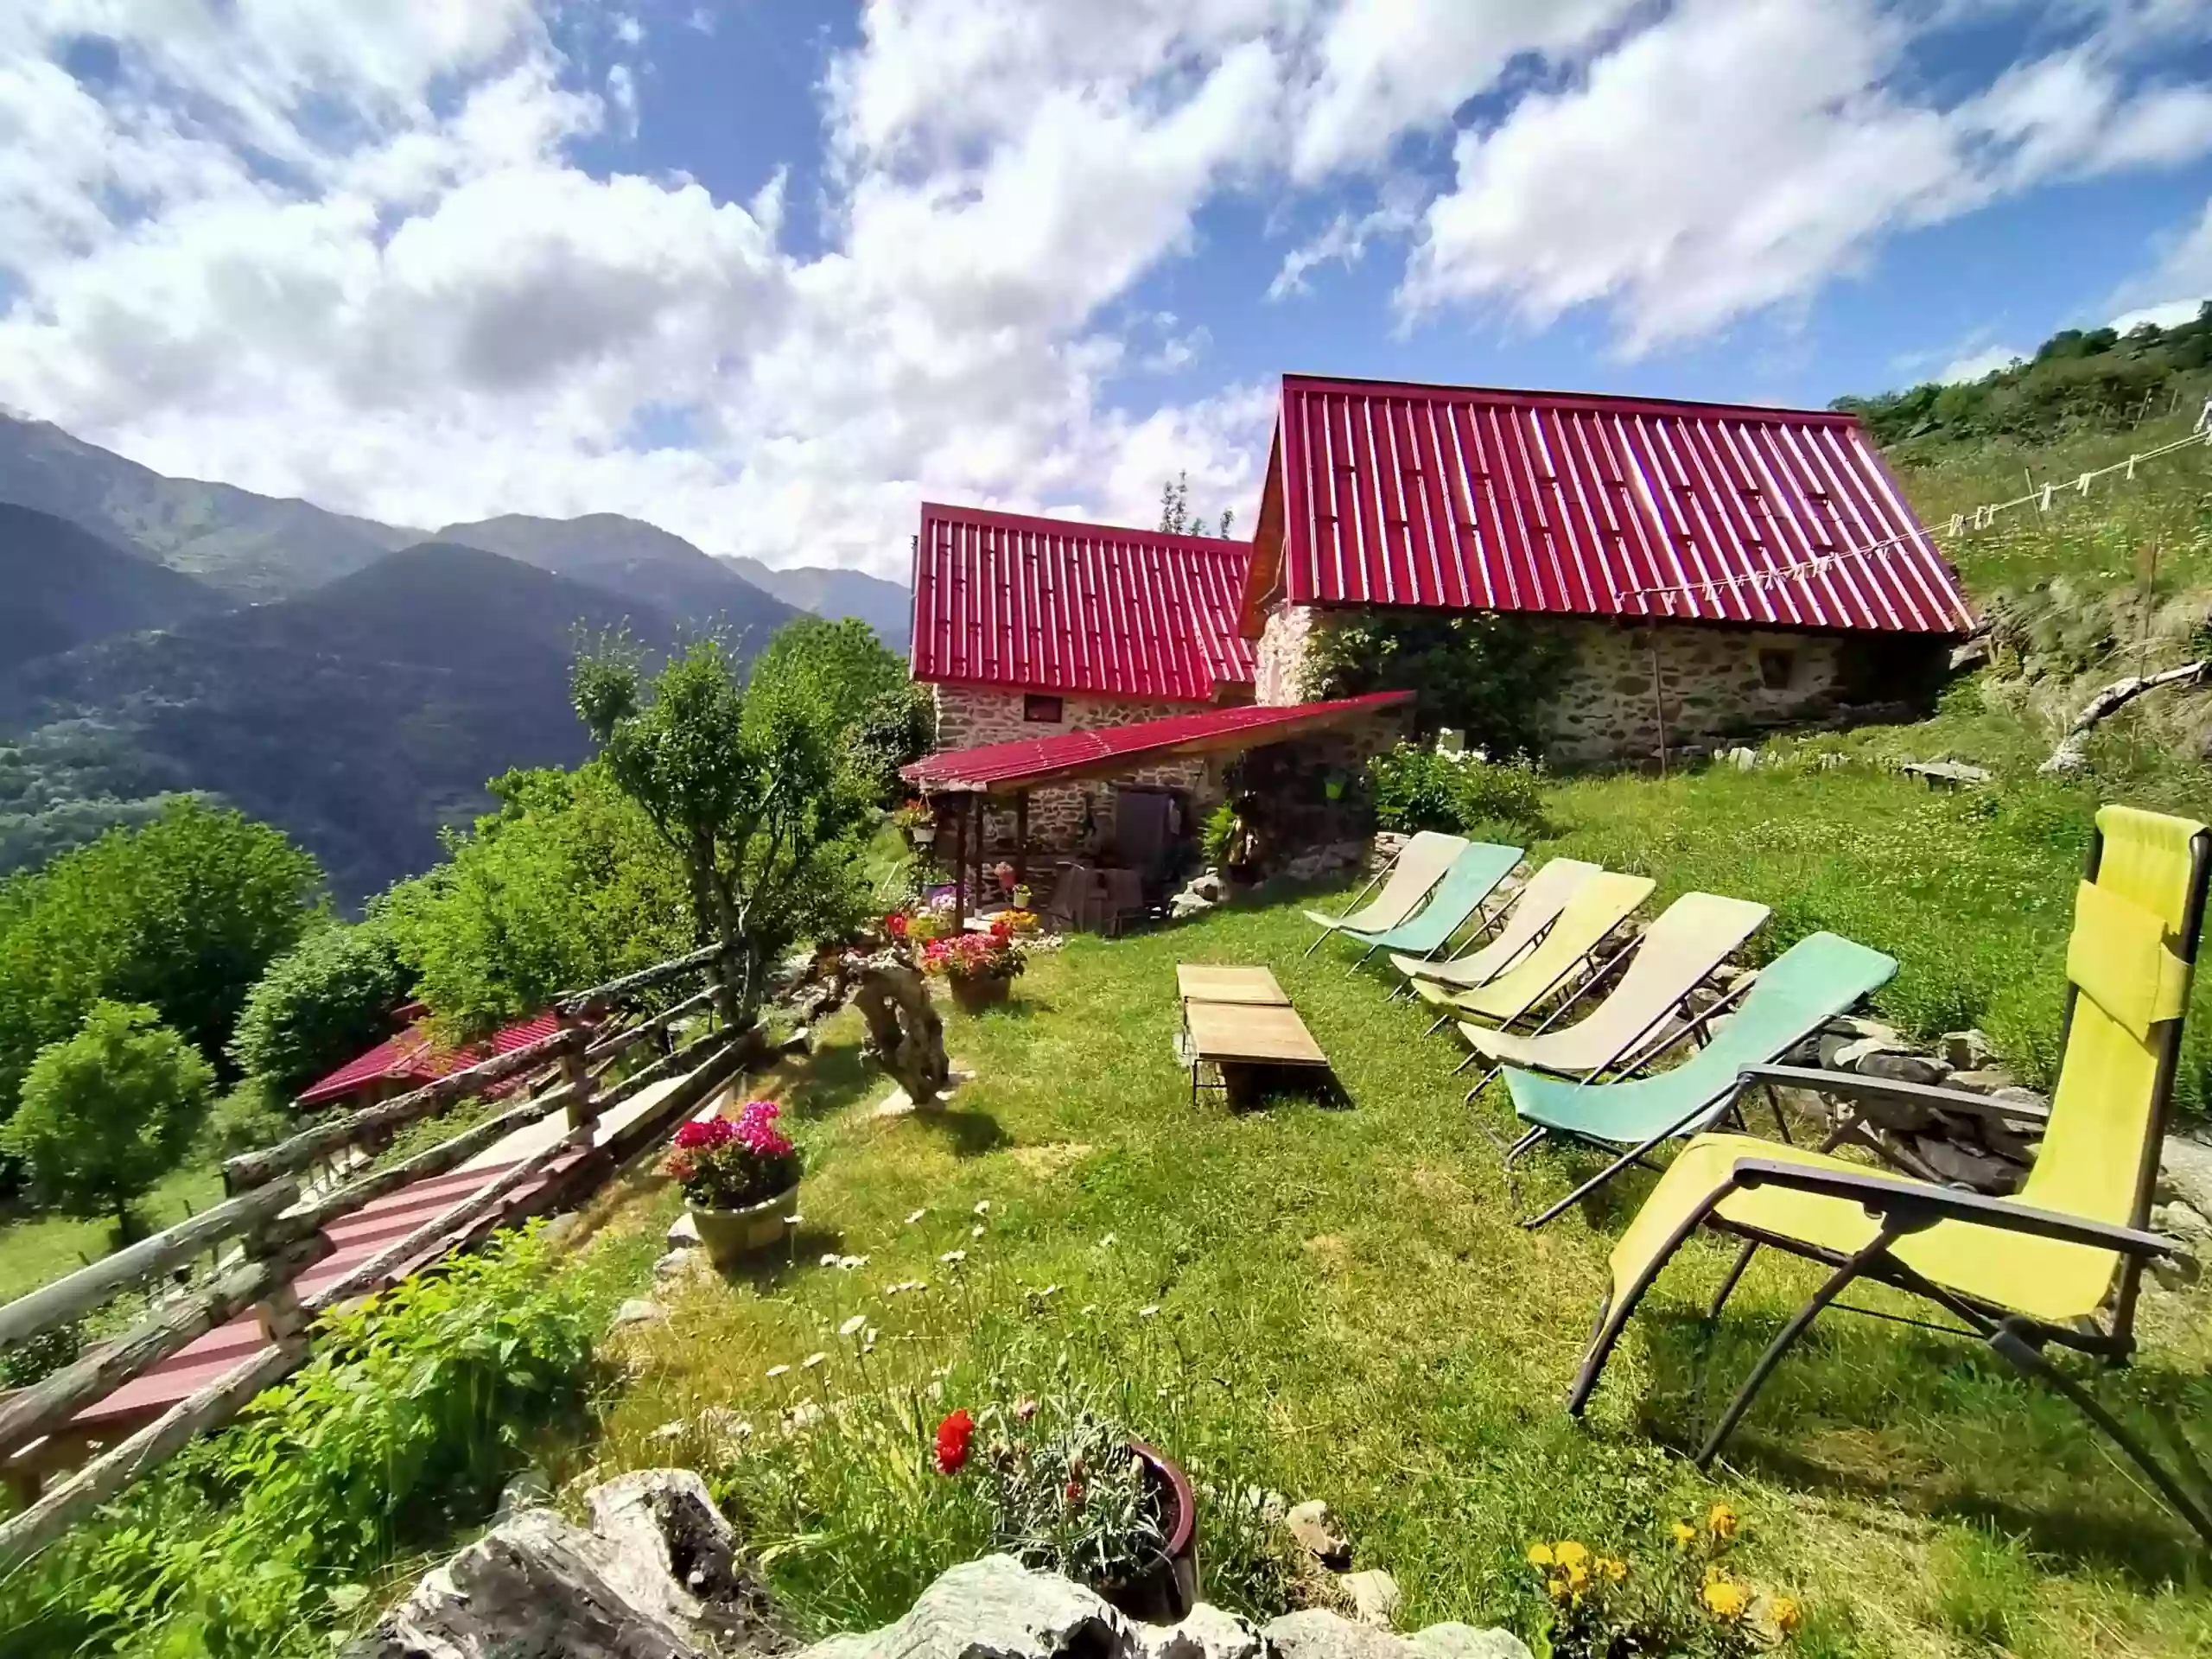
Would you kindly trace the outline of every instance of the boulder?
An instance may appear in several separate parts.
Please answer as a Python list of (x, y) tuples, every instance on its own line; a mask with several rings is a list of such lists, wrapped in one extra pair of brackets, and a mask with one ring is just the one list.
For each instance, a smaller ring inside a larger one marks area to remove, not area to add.
[(1259, 1632), (1243, 1618), (1203, 1602), (1179, 1624), (1170, 1626), (1134, 1625), (1137, 1659), (1268, 1659), (1268, 1651)]
[(1352, 1545), (1336, 1524), (1325, 1502), (1316, 1499), (1293, 1506), (1286, 1515), (1283, 1526), (1295, 1543), (1325, 1567), (1340, 1572), (1351, 1567), (1352, 1557)]
[(1956, 1071), (1972, 1071), (1986, 1066), (1994, 1056), (1994, 1048), (1987, 1036), (1978, 1029), (1968, 1028), (1944, 1033), (1936, 1043), (1936, 1053), (1944, 1063)]
[(800, 1659), (1137, 1659), (1140, 1642), (1131, 1621), (1090, 1591), (1058, 1576), (1027, 1568), (1012, 1557), (1001, 1554), (956, 1567), (937, 1579), (902, 1618), (872, 1633), (834, 1637), (805, 1650)]
[(1381, 1629), (1391, 1629), (1402, 1601), (1401, 1590), (1391, 1574), (1380, 1569), (1370, 1569), (1345, 1574), (1339, 1581), (1340, 1589), (1350, 1600), (1355, 1618), (1360, 1622)]
[(1480, 1630), (1454, 1622), (1433, 1625), (1408, 1637), (1397, 1637), (1322, 1610), (1306, 1610), (1270, 1621), (1259, 1633), (1281, 1659), (1531, 1659), (1529, 1649), (1516, 1637), (1503, 1629)]
[(2018, 1086), (2017, 1077), (2002, 1066), (1985, 1065), (1981, 1067), (1955, 1071), (1948, 1081), (1948, 1086), (1965, 1090), (1977, 1094), (1993, 1095), (2002, 1090)]
[(610, 1323), (610, 1330), (619, 1330), (664, 1319), (669, 1317), (667, 1309), (651, 1300), (639, 1298), (632, 1298), (625, 1300), (617, 1307)]
[(2193, 1206), (2177, 1200), (2156, 1205), (2151, 1214), (2151, 1230), (2192, 1246), (2201, 1246), (2212, 1242), (2212, 1222)]
[(1865, 1055), (1854, 1068), (1860, 1075), (1903, 1083), (1929, 1086), (1940, 1086), (1947, 1083), (1951, 1074), (1949, 1066), (1929, 1056), (1885, 1050)]
[(1913, 1151), (1946, 1184), (1964, 1185), (1980, 1193), (2005, 1197), (2018, 1190), (2025, 1172), (2018, 1165), (1992, 1152), (1980, 1150), (1932, 1134), (1912, 1137)]
[(1482, 1629), (1459, 1623), (1444, 1623), (1425, 1628), (1405, 1639), (1408, 1645), (1422, 1659), (1533, 1659), (1529, 1648), (1510, 1632), (1498, 1628)]
[(1851, 1039), (1879, 1038), (1886, 1046), (1894, 1047), (1902, 1046), (1902, 1034), (1893, 1027), (1880, 1021), (1853, 1015), (1840, 1015), (1829, 1020), (1827, 1029)]
[(582, 1529), (549, 1508), (531, 1508), (507, 1521), (429, 1574), (368, 1635), (346, 1649), (348, 1659), (700, 1659), (738, 1649), (772, 1653), (789, 1647), (762, 1590), (736, 1562), (734, 1535), (697, 1476), (686, 1470), (633, 1471), (589, 1493), (592, 1525)]
[(702, 1247), (702, 1241), (695, 1218), (688, 1208), (671, 1223), (665, 1236), (665, 1245), (671, 1252)]
[(2212, 1146), (2170, 1133), (2164, 1142), (2158, 1191), (2162, 1199), (2184, 1203), (2201, 1215), (2212, 1217)]

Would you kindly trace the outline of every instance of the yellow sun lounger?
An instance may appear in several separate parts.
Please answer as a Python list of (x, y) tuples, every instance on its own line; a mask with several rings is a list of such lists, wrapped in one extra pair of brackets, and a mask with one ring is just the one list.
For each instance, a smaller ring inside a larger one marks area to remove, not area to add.
[(1599, 864), (1555, 857), (1534, 872), (1513, 899), (1494, 938), (1470, 954), (1449, 960), (1431, 960), (1409, 953), (1392, 952), (1389, 961), (1403, 975), (1457, 990), (1467, 989), (1487, 983), (1526, 953), (1556, 920), (1577, 890), (1604, 871)]
[(1802, 1151), (1738, 1135), (1700, 1135), (1668, 1168), (1610, 1255), (1611, 1287), (1567, 1407), (1580, 1415), (1637, 1303), (1685, 1239), (1705, 1225), (1745, 1240), (1713, 1306), (1715, 1318), (1758, 1247), (1769, 1246), (1829, 1265), (1833, 1274), (1769, 1345), (1697, 1456), (1702, 1465), (1716, 1454), (1787, 1349), (1854, 1281), (1871, 1279), (1928, 1299), (2024, 1373), (2042, 1378), (2070, 1399), (2136, 1463), (2171, 1505), (2212, 1545), (2212, 1507), (2191, 1495), (2105, 1407), (2044, 1356), (2054, 1341), (2118, 1364), (2133, 1354), (2133, 1317), (2142, 1268), (2172, 1248), (2147, 1226), (2212, 863), (2212, 831), (2194, 822), (2111, 804), (2100, 810), (2068, 950), (2063, 1056), (2048, 1115), (2011, 1101), (1867, 1077), (1782, 1066), (1745, 1067), (1736, 1085), (1814, 1088), (1847, 1101), (1885, 1100), (2010, 1120), (2046, 1116), (2045, 1136), (2033, 1169), (2016, 1198), (1996, 1198), (1888, 1173), (1831, 1154), (1844, 1141), (1883, 1150), (1853, 1116), (1818, 1151)]
[(1603, 871), (1580, 886), (1541, 939), (1522, 959), (1486, 984), (1455, 994), (1451, 988), (1421, 977), (1411, 982), (1418, 995), (1440, 1011), (1440, 1025), (1446, 1020), (1468, 1018), (1501, 1027), (1520, 1018), (1561, 988), (1597, 948), (1635, 912), (1656, 886), (1649, 878)]
[(1391, 866), (1378, 893), (1361, 909), (1336, 918), (1312, 909), (1303, 914), (1323, 930), (1304, 954), (1308, 955), (1334, 931), (1347, 930), (1363, 932), (1383, 932), (1408, 918), (1438, 884), (1468, 843), (1465, 838), (1431, 831), (1420, 831), (1411, 837)]

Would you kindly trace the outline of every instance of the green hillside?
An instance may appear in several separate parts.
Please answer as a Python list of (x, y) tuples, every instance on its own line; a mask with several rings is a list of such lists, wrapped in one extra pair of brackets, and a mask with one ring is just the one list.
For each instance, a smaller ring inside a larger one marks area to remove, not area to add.
[(232, 601), (197, 580), (163, 567), (143, 553), (127, 550), (72, 522), (0, 501), (0, 591), (8, 596), (0, 611), (0, 672), (37, 656), (61, 652), (108, 634), (168, 626), (188, 617), (226, 608)]

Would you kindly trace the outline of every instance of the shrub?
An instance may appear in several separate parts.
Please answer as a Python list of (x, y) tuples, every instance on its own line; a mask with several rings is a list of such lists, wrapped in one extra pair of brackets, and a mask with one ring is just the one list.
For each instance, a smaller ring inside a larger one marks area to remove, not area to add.
[(249, 1077), (216, 1101), (208, 1110), (198, 1137), (200, 1151), (218, 1163), (238, 1154), (276, 1144), (299, 1126), (282, 1101), (260, 1078)]
[(1479, 751), (1434, 751), (1402, 744), (1369, 760), (1368, 774), (1377, 823), (1385, 829), (1404, 831), (1433, 830), (1470, 834), (1502, 826), (1531, 833), (1543, 831), (1541, 768), (1527, 760), (1491, 761)]
[(1414, 691), (1417, 727), (1425, 734), (1446, 726), (1464, 730), (1471, 741), (1498, 754), (1535, 753), (1541, 747), (1552, 694), (1573, 650), (1568, 639), (1542, 620), (1502, 613), (1368, 611), (1330, 618), (1316, 629), (1309, 652), (1305, 691), (1310, 698), (1341, 697), (1395, 689)]
[(979, 1421), (959, 1409), (941, 1421), (936, 1440), (939, 1473), (957, 1476), (970, 1458), (967, 1435), (980, 1432), (983, 1441), (975, 1454), (993, 1518), (995, 1546), (1037, 1569), (1054, 1572), (1104, 1591), (1131, 1583), (1159, 1562), (1166, 1543), (1157, 1498), (1142, 1465), (1130, 1449), (1128, 1430), (1058, 1396), (986, 1406)]
[(76, 1036), (40, 1050), (25, 1078), (19, 1109), (0, 1133), (0, 1146), (26, 1164), (37, 1199), (75, 1216), (112, 1215), (124, 1236), (132, 1230), (131, 1205), (181, 1160), (205, 1115), (214, 1077), (213, 1067), (148, 1007), (103, 1001), (94, 1004)]
[(781, 1108), (766, 1100), (749, 1103), (735, 1122), (719, 1116), (686, 1122), (677, 1130), (674, 1146), (662, 1163), (661, 1173), (680, 1184), (689, 1202), (703, 1209), (739, 1210), (788, 1191), (800, 1179), (801, 1161), (791, 1141), (775, 1124)]
[(1200, 838), (1202, 855), (1208, 868), (1218, 870), (1226, 869), (1236, 831), (1237, 815), (1231, 804), (1225, 801), (1213, 808), (1201, 825)]
[(390, 1034), (391, 1009), (407, 995), (411, 981), (388, 930), (377, 923), (327, 925), (270, 964), (249, 993), (228, 1052), (243, 1073), (264, 1079), (275, 1092), (288, 1096)]
[(1526, 1556), (1541, 1609), (1535, 1619), (1538, 1648), (1560, 1659), (1611, 1659), (1618, 1655), (1664, 1653), (1702, 1659), (1746, 1659), (1796, 1634), (1803, 1618), (1795, 1599), (1764, 1593), (1733, 1573), (1726, 1560), (1738, 1532), (1738, 1517), (1726, 1504), (1715, 1504), (1701, 1526), (1678, 1521), (1672, 1529), (1672, 1548), (1653, 1559), (1633, 1562), (1626, 1554), (1606, 1555), (1573, 1539), (1534, 1543)]

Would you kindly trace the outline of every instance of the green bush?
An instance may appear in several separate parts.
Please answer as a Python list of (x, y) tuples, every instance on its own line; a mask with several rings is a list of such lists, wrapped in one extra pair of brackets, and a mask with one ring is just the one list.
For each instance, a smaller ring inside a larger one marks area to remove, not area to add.
[(124, 1236), (134, 1228), (130, 1205), (180, 1161), (200, 1127), (215, 1077), (212, 1066), (148, 1007), (103, 1001), (93, 1004), (77, 1035), (40, 1050), (24, 1079), (18, 1110), (0, 1130), (0, 1147), (27, 1166), (35, 1200), (79, 1217), (113, 1216)]
[(1387, 690), (1415, 692), (1415, 726), (1422, 734), (1449, 727), (1465, 732), (1469, 742), (1500, 756), (1541, 752), (1551, 700), (1574, 647), (1548, 620), (1507, 613), (1376, 610), (1333, 615), (1315, 629), (1309, 652), (1304, 690), (1309, 698), (1335, 698)]
[(99, 1524), (82, 1529), (0, 1590), (0, 1656), (58, 1653), (204, 1654), (231, 1659), (331, 1653), (332, 1640), (316, 1629), (367, 1603), (365, 1579), (412, 1552), (448, 1544), (455, 1530), (486, 1518), (503, 1483), (529, 1459), (530, 1436), (576, 1421), (585, 1403), (593, 1332), (602, 1315), (596, 1281), (569, 1270), (535, 1227), (328, 1320), (317, 1357), (296, 1376), (259, 1397), (232, 1428), (193, 1447), (123, 1497)]
[(263, 1080), (279, 1095), (289, 1096), (391, 1034), (392, 1008), (404, 998), (412, 982), (386, 926), (372, 923), (322, 927), (270, 966), (249, 993), (228, 1052), (243, 1073)]
[(1427, 830), (1466, 834), (1506, 830), (1541, 834), (1543, 775), (1539, 766), (1522, 759), (1492, 762), (1478, 751), (1435, 751), (1402, 743), (1368, 761), (1368, 778), (1377, 823), (1384, 829), (1408, 832)]
[(199, 1136), (200, 1150), (217, 1163), (239, 1154), (275, 1144), (300, 1127), (283, 1102), (263, 1080), (250, 1077), (215, 1102), (208, 1110)]
[(1225, 869), (1236, 830), (1236, 812), (1228, 802), (1222, 802), (1207, 815), (1200, 828), (1201, 855), (1208, 868), (1217, 870)]

